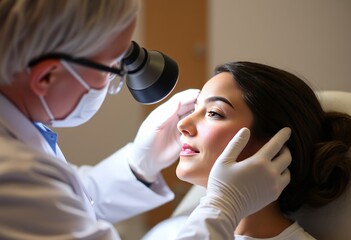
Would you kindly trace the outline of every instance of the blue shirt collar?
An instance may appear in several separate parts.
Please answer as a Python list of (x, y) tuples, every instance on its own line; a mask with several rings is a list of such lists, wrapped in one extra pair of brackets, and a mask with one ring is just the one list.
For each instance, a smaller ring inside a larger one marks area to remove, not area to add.
[(48, 143), (52, 149), (55, 153), (56, 155), (56, 146), (57, 144), (58, 134), (54, 132), (43, 124), (39, 122), (33, 122), (34, 125), (39, 131)]

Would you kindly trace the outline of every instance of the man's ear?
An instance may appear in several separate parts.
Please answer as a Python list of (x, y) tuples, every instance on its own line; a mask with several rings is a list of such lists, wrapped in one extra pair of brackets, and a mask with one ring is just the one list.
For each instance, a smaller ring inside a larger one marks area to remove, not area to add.
[(50, 87), (56, 80), (57, 76), (57, 72), (56, 70), (61, 66), (59, 60), (47, 60), (42, 62), (41, 62), (32, 67), (31, 68), (29, 74), (29, 83), (30, 87), (35, 94), (39, 96), (44, 96)]

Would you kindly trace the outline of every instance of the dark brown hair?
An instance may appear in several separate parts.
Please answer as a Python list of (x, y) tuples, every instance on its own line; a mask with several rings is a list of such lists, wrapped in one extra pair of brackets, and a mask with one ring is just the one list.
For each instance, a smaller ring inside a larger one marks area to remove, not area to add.
[(346, 189), (351, 177), (351, 158), (346, 156), (351, 144), (351, 118), (348, 114), (333, 112), (324, 112), (313, 90), (302, 80), (296, 76), (286, 71), (262, 64), (249, 62), (230, 62), (216, 68), (215, 73), (228, 72), (232, 74), (237, 85), (242, 91), (244, 100), (253, 113), (254, 121), (251, 136), (261, 140), (267, 140), (284, 127), (290, 127), (293, 133), (287, 143), (288, 148), (290, 149), (293, 161), (289, 167), (291, 175), (291, 181), (279, 198), (279, 204), (282, 211), (286, 213), (298, 210), (304, 203), (313, 207), (320, 207), (339, 197)]

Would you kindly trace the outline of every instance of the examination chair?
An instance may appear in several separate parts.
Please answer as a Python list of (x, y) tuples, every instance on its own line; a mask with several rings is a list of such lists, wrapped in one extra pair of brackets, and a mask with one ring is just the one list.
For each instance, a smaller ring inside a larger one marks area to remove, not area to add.
[[(340, 198), (324, 207), (319, 209), (314, 209), (304, 208), (297, 212), (294, 216), (301, 226), (312, 235), (319, 240), (351, 240), (351, 182), (348, 189)], [(175, 210), (170, 218), (158, 224), (147, 234), (145, 239), (173, 239), (179, 229), (185, 221), (187, 216), (189, 215), (198, 204), (201, 197), (205, 195), (205, 188), (197, 186), (193, 186), (185, 196)], [(337, 111), (344, 112), (351, 115), (351, 92), (333, 91), (322, 91), (317, 93), (318, 97), (325, 111)], [(351, 155), (351, 149), (349, 149), (349, 155)]]

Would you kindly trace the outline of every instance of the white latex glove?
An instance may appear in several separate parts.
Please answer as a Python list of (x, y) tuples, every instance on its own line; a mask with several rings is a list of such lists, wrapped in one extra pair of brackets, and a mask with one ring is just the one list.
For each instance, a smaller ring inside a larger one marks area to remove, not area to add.
[(291, 129), (287, 128), (283, 129), (276, 135), (253, 156), (240, 162), (235, 162), (238, 156), (246, 145), (249, 139), (250, 133), (248, 129), (243, 128), (229, 143), (224, 151), (216, 161), (210, 173), (207, 190), (207, 195), (210, 200), (223, 206), (223, 202), (225, 202), (226, 210), (232, 215), (237, 215), (238, 220), (259, 210), (278, 198), (282, 191), (290, 181), (290, 174), (287, 168), (291, 161), (290, 151), (283, 146), (290, 136)]
[(196, 89), (189, 89), (176, 94), (163, 104), (158, 107), (153, 111), (150, 114), (142, 124), (130, 149), (129, 156), (129, 163), (133, 171), (142, 176), (146, 181), (151, 182), (155, 181), (159, 172), (173, 163), (179, 158), (179, 152), (181, 151), (180, 138), (180, 134), (176, 126), (179, 120), (189, 114), (194, 108), (194, 103), (200, 91)]
[(291, 161), (291, 155), (289, 149), (283, 146), (285, 142), (290, 138), (291, 131), (288, 127), (281, 130), (253, 156), (240, 162), (235, 162), (238, 156), (246, 145), (251, 134), (247, 128), (242, 128), (229, 143), (212, 168), (209, 177), (206, 196), (202, 198), (199, 205), (193, 212), (188, 219), (187, 223), (180, 233), (177, 239), (233, 239), (233, 234), (234, 230), (241, 219), (259, 210), (267, 205), (277, 199), (290, 180), (290, 173), (287, 168)]

